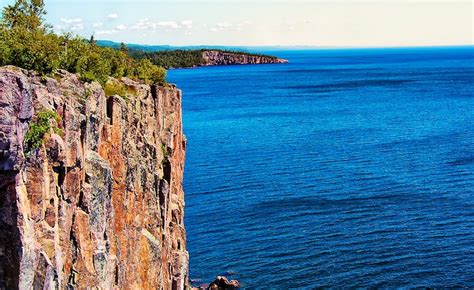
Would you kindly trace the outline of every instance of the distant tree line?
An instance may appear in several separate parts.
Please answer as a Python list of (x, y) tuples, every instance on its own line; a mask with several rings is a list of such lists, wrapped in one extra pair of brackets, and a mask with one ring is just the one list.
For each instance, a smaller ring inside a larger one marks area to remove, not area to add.
[(154, 64), (162, 67), (169, 68), (185, 68), (197, 66), (206, 63), (202, 56), (202, 50), (172, 50), (152, 52), (147, 52), (142, 50), (136, 49), (129, 49), (129, 55), (134, 58), (138, 60), (148, 59)]
[(127, 77), (142, 80), (147, 83), (165, 83), (166, 71), (163, 67), (153, 64), (150, 59), (145, 57), (133, 58), (129, 56), (124, 45), (119, 49), (98, 46), (93, 38), (88, 40), (70, 34), (58, 35), (52, 32), (52, 28), (43, 21), (46, 13), (43, 0), (17, 0), (14, 4), (4, 7), (0, 21), (0, 65), (13, 65), (27, 69), (34, 70), (45, 75), (53, 73), (56, 69), (62, 69), (79, 74), (83, 81), (97, 81), (104, 85), (107, 81), (109, 76), (116, 77)]

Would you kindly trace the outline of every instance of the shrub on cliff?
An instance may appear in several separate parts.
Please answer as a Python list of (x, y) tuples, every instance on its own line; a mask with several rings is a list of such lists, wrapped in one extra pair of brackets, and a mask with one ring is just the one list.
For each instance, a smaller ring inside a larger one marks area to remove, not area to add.
[(163, 84), (165, 81), (166, 71), (165, 69), (152, 64), (152, 62), (148, 59), (141, 59), (136, 67), (136, 71), (135, 72), (138, 77), (146, 82), (150, 83), (154, 83)]
[(46, 13), (43, 0), (18, 0), (13, 4), (4, 8), (0, 25), (0, 65), (13, 65), (47, 74), (51, 73), (58, 69), (64, 69), (73, 73), (78, 73), (83, 81), (97, 81), (104, 85), (109, 76), (118, 77), (128, 77), (134, 79), (139, 79), (149, 84), (166, 82), (166, 71), (148, 61), (136, 60), (128, 56), (125, 49), (117, 50), (97, 46), (95, 41), (88, 41), (82, 38), (68, 34), (59, 36), (52, 32), (49, 25), (45, 24), (43, 18)]
[[(39, 112), (34, 120), (29, 125), (29, 127), (24, 139), (25, 141), (25, 147), (27, 152), (31, 150), (39, 148), (43, 142), (44, 136), (52, 130), (57, 134), (61, 135), (63, 131), (56, 126), (60, 121), (60, 117), (55, 111), (44, 110)], [(51, 125), (54, 120), (55, 124)]]

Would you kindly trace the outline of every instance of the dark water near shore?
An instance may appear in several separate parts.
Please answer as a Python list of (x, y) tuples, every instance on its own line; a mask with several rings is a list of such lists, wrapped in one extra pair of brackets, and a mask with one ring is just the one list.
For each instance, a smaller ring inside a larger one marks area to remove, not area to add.
[(328, 50), (276, 52), (278, 56), (289, 59), (289, 64), (276, 65), (213, 67), (169, 71), (169, 80), (184, 90), (184, 124), (188, 142), (185, 173), (186, 223), (191, 264), (190, 277), (208, 282), (217, 274), (232, 270), (245, 286), (252, 288), (265, 286), (275, 288), (330, 286), (389, 286), (474, 286), (474, 47), (457, 48)]

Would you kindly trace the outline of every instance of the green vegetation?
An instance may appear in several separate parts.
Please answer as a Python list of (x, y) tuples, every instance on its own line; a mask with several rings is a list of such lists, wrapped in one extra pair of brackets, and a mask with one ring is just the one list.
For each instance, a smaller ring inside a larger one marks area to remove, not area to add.
[(127, 92), (125, 85), (119, 82), (114, 82), (110, 81), (105, 84), (104, 91), (106, 96), (111, 96), (115, 95), (124, 96), (128, 93)]
[(161, 150), (163, 155), (162, 164), (164, 164), (170, 161), (169, 160), (168, 158), (170, 154), (171, 156), (171, 152), (165, 144), (161, 144)]
[[(104, 86), (110, 76), (115, 78), (126, 77), (137, 80), (141, 80), (148, 84), (166, 84), (166, 72), (165, 68), (193, 67), (205, 64), (202, 53), (211, 49), (186, 50), (146, 51), (138, 48), (128, 49), (123, 43), (114, 47), (100, 47), (92, 36), (90, 41), (70, 34), (60, 35), (53, 33), (51, 27), (44, 22), (45, 8), (43, 0), (17, 0), (14, 4), (6, 6), (3, 10), (0, 22), (0, 65), (13, 65), (38, 72), (44, 75), (54, 75), (54, 71), (58, 69), (64, 69), (70, 72), (79, 74), (81, 80), (85, 82), (97, 81)], [(262, 56), (273, 58), (275, 57), (236, 51), (217, 50), (224, 52), (242, 55)]]
[[(56, 112), (48, 110), (44, 110), (39, 112), (36, 117), (34, 121), (30, 123), (27, 133), (25, 135), (25, 144), (26, 152), (39, 148), (42, 145), (45, 134), (49, 133), (52, 129), (57, 135), (62, 135), (62, 130), (56, 126), (61, 121), (60, 117)], [(56, 122), (53, 126), (52, 124), (53, 119)]]
[(167, 51), (147, 52), (139, 50), (130, 50), (129, 53), (130, 56), (137, 59), (148, 59), (154, 64), (162, 67), (171, 68), (193, 67), (206, 63), (202, 56), (202, 50), (175, 50)]
[(87, 100), (92, 94), (92, 90), (88, 88), (86, 88), (85, 93), (81, 98), (83, 100)]
[(98, 46), (93, 38), (88, 40), (68, 34), (64, 35), (57, 35), (53, 33), (49, 25), (44, 23), (44, 17), (46, 13), (43, 0), (18, 0), (13, 4), (5, 7), (0, 22), (0, 65), (13, 65), (27, 69), (34, 70), (44, 75), (53, 73), (56, 69), (64, 69), (70, 72), (79, 74), (82, 81), (88, 82), (97, 81), (104, 85), (107, 81), (109, 76), (116, 77), (127, 77), (138, 80), (142, 80), (146, 83), (166, 83), (166, 70), (153, 64), (148, 59), (140, 59), (136, 60), (128, 56), (125, 44), (118, 50), (111, 48)]
[(128, 54), (132, 57), (136, 59), (149, 59), (153, 64), (161, 67), (172, 68), (182, 68), (193, 67), (205, 64), (205, 60), (203, 58), (203, 52), (212, 50), (213, 51), (219, 51), (239, 55), (260, 56), (268, 58), (276, 59), (276, 57), (272, 56), (236, 51), (213, 49), (185, 50), (171, 50), (151, 52), (135, 49), (129, 49)]
[(125, 101), (129, 101), (129, 96), (136, 96), (138, 92), (137, 91), (134, 87), (130, 87), (122, 83), (115, 80), (110, 79), (105, 85), (104, 88), (104, 92), (106, 96), (110, 96), (117, 95), (122, 97)]

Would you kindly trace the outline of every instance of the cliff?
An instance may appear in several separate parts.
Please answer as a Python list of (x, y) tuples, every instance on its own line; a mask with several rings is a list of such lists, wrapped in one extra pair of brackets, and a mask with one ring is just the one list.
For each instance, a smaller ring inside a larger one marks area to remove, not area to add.
[(230, 52), (218, 50), (202, 50), (202, 57), (204, 61), (204, 66), (226, 65), (247, 64), (262, 64), (285, 63), (289, 61), (282, 59), (276, 57), (244, 53)]
[[(43, 77), (15, 67), (1, 67), (0, 75), (0, 288), (41, 289), (63, 288), (140, 289), (183, 289), (187, 286), (188, 257), (183, 219), (184, 198), (182, 184), (185, 150), (185, 139), (182, 132), (181, 111), (181, 92), (173, 87), (148, 86), (123, 78), (120, 82), (126, 89), (126, 95), (107, 97), (98, 83), (82, 84), (75, 75), (61, 71), (52, 78)], [(39, 121), (41, 112), (56, 112), (59, 118), (47, 119), (51, 128), (43, 137), (38, 149), (27, 147), (35, 133), (34, 126)]]

